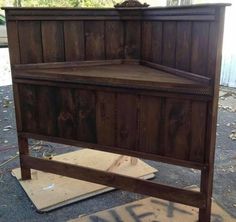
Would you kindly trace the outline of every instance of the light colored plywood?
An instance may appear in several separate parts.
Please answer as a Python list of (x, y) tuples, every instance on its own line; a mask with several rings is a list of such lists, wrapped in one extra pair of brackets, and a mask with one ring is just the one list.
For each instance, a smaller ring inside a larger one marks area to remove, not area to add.
[[(21, 179), (20, 168), (12, 170), (12, 174), (16, 177), (27, 194), (35, 206), (40, 211), (47, 211), (81, 200), (85, 199), (92, 196), (112, 190), (112, 188), (97, 184), (83, 181), (35, 170), (31, 170), (32, 179), (27, 181), (22, 181)], [(87, 149), (80, 150), (52, 157), (55, 160), (93, 168), (117, 173), (134, 177), (140, 177), (147, 179), (154, 177), (154, 173), (158, 171), (142, 161), (138, 159), (134, 165), (130, 157), (93, 150)], [(122, 161), (116, 161), (122, 159)]]
[[(106, 222), (134, 222), (132, 221), (144, 222), (194, 222), (198, 221), (198, 209), (180, 204), (173, 203), (159, 199), (155, 198), (146, 198), (141, 200), (133, 202), (110, 209), (98, 212), (87, 216), (83, 216), (79, 218), (70, 220), (70, 222), (99, 222), (97, 221)], [(212, 215), (211, 222), (236, 222), (236, 218), (231, 217), (231, 216), (214, 201), (213, 200), (212, 211)]]

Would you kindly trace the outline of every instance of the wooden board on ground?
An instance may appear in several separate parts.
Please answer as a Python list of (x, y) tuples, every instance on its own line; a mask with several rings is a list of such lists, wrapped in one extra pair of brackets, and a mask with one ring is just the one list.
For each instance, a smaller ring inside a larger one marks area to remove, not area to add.
[[(101, 185), (87, 182), (66, 177), (35, 170), (31, 170), (32, 180), (22, 181), (21, 178), (20, 169), (18, 168), (12, 171), (13, 176), (15, 176), (37, 209), (44, 212), (49, 211), (68, 204), (94, 196), (114, 189), (115, 188), (108, 187)], [(135, 158), (131, 158), (127, 156), (123, 156), (116, 154), (87, 149), (76, 151), (52, 157), (55, 160), (93, 168), (117, 173), (134, 177), (138, 177), (146, 179), (150, 179), (154, 177), (154, 173), (158, 171), (140, 160)]]
[[(194, 222), (198, 221), (198, 209), (192, 207), (174, 203), (155, 198), (150, 197), (133, 202), (110, 209), (98, 212), (97, 213), (75, 219), (70, 220), (69, 222), (186, 222)], [(232, 217), (213, 200), (212, 211), (212, 215), (211, 222), (236, 222), (236, 218)]]

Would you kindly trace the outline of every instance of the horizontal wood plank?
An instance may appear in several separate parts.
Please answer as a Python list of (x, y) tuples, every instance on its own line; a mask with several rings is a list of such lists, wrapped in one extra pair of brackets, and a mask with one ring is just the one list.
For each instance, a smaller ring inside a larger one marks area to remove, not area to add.
[(22, 155), (23, 164), (27, 167), (60, 175), (91, 182), (97, 183), (108, 186), (115, 187), (119, 189), (123, 189), (128, 191), (142, 194), (160, 198), (171, 201), (189, 205), (194, 207), (203, 208), (205, 207), (205, 200), (204, 195), (199, 192), (181, 189), (155, 183), (154, 182), (122, 175), (109, 172), (106, 172), (99, 170), (87, 167), (79, 166), (75, 165), (52, 160), (47, 160), (33, 157), (25, 155)]
[(157, 155), (141, 152), (134, 150), (129, 150), (111, 146), (102, 145), (85, 142), (80, 141), (50, 136), (40, 134), (24, 132), (25, 131), (21, 132), (18, 132), (19, 135), (23, 137), (31, 138), (39, 140), (43, 140), (56, 143), (60, 143), (62, 144), (75, 146), (88, 148), (93, 149), (120, 154), (132, 156), (140, 158), (140, 156), (145, 159), (147, 159), (175, 165), (191, 168), (196, 169), (204, 169), (208, 166), (207, 165), (202, 163), (177, 159), (171, 157), (167, 157), (159, 155)]

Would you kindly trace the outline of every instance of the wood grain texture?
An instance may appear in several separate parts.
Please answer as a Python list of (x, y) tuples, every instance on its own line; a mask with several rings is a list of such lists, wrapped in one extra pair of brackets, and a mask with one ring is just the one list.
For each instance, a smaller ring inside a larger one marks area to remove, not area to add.
[(141, 34), (141, 27), (140, 22), (136, 21), (126, 21), (125, 26), (125, 58), (130, 59), (139, 59), (140, 57), (140, 52)]
[(57, 136), (58, 134), (57, 115), (57, 96), (58, 92), (56, 87), (38, 86), (36, 88), (37, 102), (38, 106), (34, 108), (36, 109), (38, 113), (38, 130), (41, 134)]
[(58, 62), (63, 61), (65, 60), (64, 43), (64, 39), (63, 22), (59, 21), (42, 21), (41, 25), (42, 33), (43, 50), (43, 54), (44, 62)]
[(105, 59), (105, 50), (104, 35), (105, 37), (104, 21), (85, 21), (84, 26), (85, 24), (85, 40), (86, 60), (100, 60)]
[(116, 144), (116, 94), (102, 91), (98, 91), (97, 93), (96, 112), (97, 140), (98, 144), (110, 146), (115, 146)]
[(16, 64), (20, 64), (20, 50), (18, 34), (18, 29), (17, 22), (15, 21), (7, 21), (7, 32), (8, 42), (11, 44), (8, 44), (10, 59), (10, 61), (11, 65)]
[(74, 89), (62, 88), (58, 89), (57, 100), (57, 112), (58, 110), (57, 116), (58, 136), (70, 139), (72, 139), (76, 138), (77, 122), (76, 123), (77, 118), (76, 113), (76, 108), (74, 96)]
[(162, 60), (162, 50), (163, 40), (162, 38), (163, 26), (162, 24), (164, 23), (157, 21), (153, 21), (155, 22), (152, 22), (152, 55), (152, 61), (156, 63), (161, 64)]
[(174, 21), (169, 21), (167, 22), (163, 22), (163, 49), (162, 60), (162, 64), (171, 67), (175, 67), (175, 63), (176, 45), (176, 37), (177, 23)]
[(197, 74), (204, 75), (202, 76), (207, 76), (207, 72), (208, 54), (209, 32), (209, 23), (205, 22), (195, 22), (193, 23), (192, 34), (192, 47), (191, 66), (191, 71)]
[(141, 96), (141, 100), (140, 104), (141, 108), (140, 113), (140, 124), (139, 141), (138, 150), (142, 151), (143, 150), (148, 153), (159, 154), (161, 154), (160, 145), (161, 140), (160, 135), (162, 128), (161, 121), (162, 115), (161, 110), (162, 102), (161, 98), (155, 97), (145, 96)]
[(191, 33), (192, 23), (190, 22), (177, 22), (177, 27), (176, 46), (176, 68), (182, 70), (188, 71), (190, 70), (191, 52)]
[(179, 99), (166, 99), (166, 101), (165, 106), (166, 106), (165, 110), (164, 133), (165, 155), (174, 157), (174, 158), (187, 160), (189, 156), (189, 149), (191, 146), (191, 115), (190, 117), (191, 110), (190, 101), (183, 100)]
[(105, 39), (106, 55), (106, 59), (123, 59), (124, 55), (124, 23), (120, 21), (106, 21), (105, 24)]
[(77, 132), (77, 139), (81, 141), (91, 142), (95, 143), (97, 142), (96, 131), (96, 102), (95, 95), (94, 91), (86, 90), (77, 90), (76, 89), (75, 94), (76, 118)]
[(64, 32), (65, 52), (65, 60), (68, 61), (77, 61), (84, 60), (85, 58), (85, 48), (84, 44), (85, 40), (84, 33), (84, 22), (82, 21), (64, 21)]
[(146, 21), (142, 23), (142, 39), (141, 43), (142, 57), (143, 60), (152, 61), (152, 22), (150, 21)]
[[(7, 9), (7, 17), (10, 54), (12, 69), (15, 94), (19, 126), (18, 134), (23, 140), (19, 142), (21, 166), (25, 179), (30, 177), (30, 167), (80, 179), (89, 180), (143, 194), (155, 195), (167, 199), (199, 207), (199, 222), (210, 222), (216, 125), (224, 15), (224, 5), (208, 5), (206, 6), (191, 6), (174, 8), (126, 9)], [(194, 193), (121, 176), (49, 161), (40, 160), (28, 156), (27, 138), (32, 138), (114, 152), (124, 155), (130, 155), (182, 166), (191, 167), (201, 170), (201, 193)]]
[[(209, 38), (208, 53), (208, 57), (207, 72), (207, 76), (210, 77), (214, 79), (216, 70), (217, 60), (217, 55), (218, 45), (217, 47), (218, 41), (218, 24), (215, 22), (211, 22), (209, 25)], [(222, 57), (222, 53), (221, 52), (219, 56)]]
[(73, 165), (73, 164), (58, 162), (60, 161), (42, 159), (34, 157), (30, 157), (26, 155), (22, 155), (23, 160), (27, 167), (31, 167), (35, 169), (61, 175), (86, 181), (91, 182), (99, 183), (104, 185), (128, 190), (129, 191), (157, 197), (189, 205), (196, 207), (205, 207), (205, 201), (203, 195), (199, 192), (195, 191), (191, 191), (164, 185), (159, 184), (154, 182), (132, 177), (109, 172), (107, 172), (87, 167)]
[(35, 132), (35, 134), (38, 130), (38, 114), (36, 106), (37, 107), (38, 106), (36, 92), (35, 86), (27, 84), (19, 84), (18, 86), (20, 102), (21, 115), (22, 123), (22, 129), (25, 131), (31, 132)]
[(191, 105), (191, 126), (192, 124), (191, 131), (192, 129), (191, 136), (191, 149), (190, 153), (189, 160), (192, 161), (204, 162), (205, 150), (206, 127), (207, 111), (207, 103), (197, 101), (193, 101)]
[(138, 96), (134, 95), (126, 94), (119, 94), (121, 93), (117, 94), (117, 146), (120, 147), (130, 149), (136, 149), (137, 145), (137, 141), (138, 127), (138, 111), (139, 113), (138, 106)]
[(23, 155), (28, 156), (29, 154), (29, 152), (28, 139), (25, 137), (18, 136), (18, 141), (20, 157), (21, 174), (22, 181), (23, 180), (27, 180), (31, 179), (31, 172), (30, 167), (27, 167), (24, 162), (22, 158)]
[(19, 39), (21, 63), (25, 64), (30, 63), (38, 63), (43, 61), (42, 55), (42, 51), (41, 30), (41, 25), (39, 21), (19, 21), (18, 24)]

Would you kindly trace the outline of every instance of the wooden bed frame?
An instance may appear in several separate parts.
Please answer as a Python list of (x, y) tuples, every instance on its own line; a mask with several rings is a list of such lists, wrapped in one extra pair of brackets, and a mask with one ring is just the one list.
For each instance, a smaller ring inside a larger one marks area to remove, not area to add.
[[(93, 9), (51, 8), (5, 8), (13, 83), (22, 178), (24, 180), (31, 178), (30, 168), (101, 184), (188, 205), (199, 208), (199, 222), (210, 222), (217, 111), (221, 58), (225, 4), (214, 4), (159, 8), (135, 7), (125, 7), (121, 4), (116, 8)], [(143, 158), (200, 170), (201, 174), (200, 192), (186, 190), (139, 179), (75, 165), (29, 156), (28, 138), (84, 147)]]

